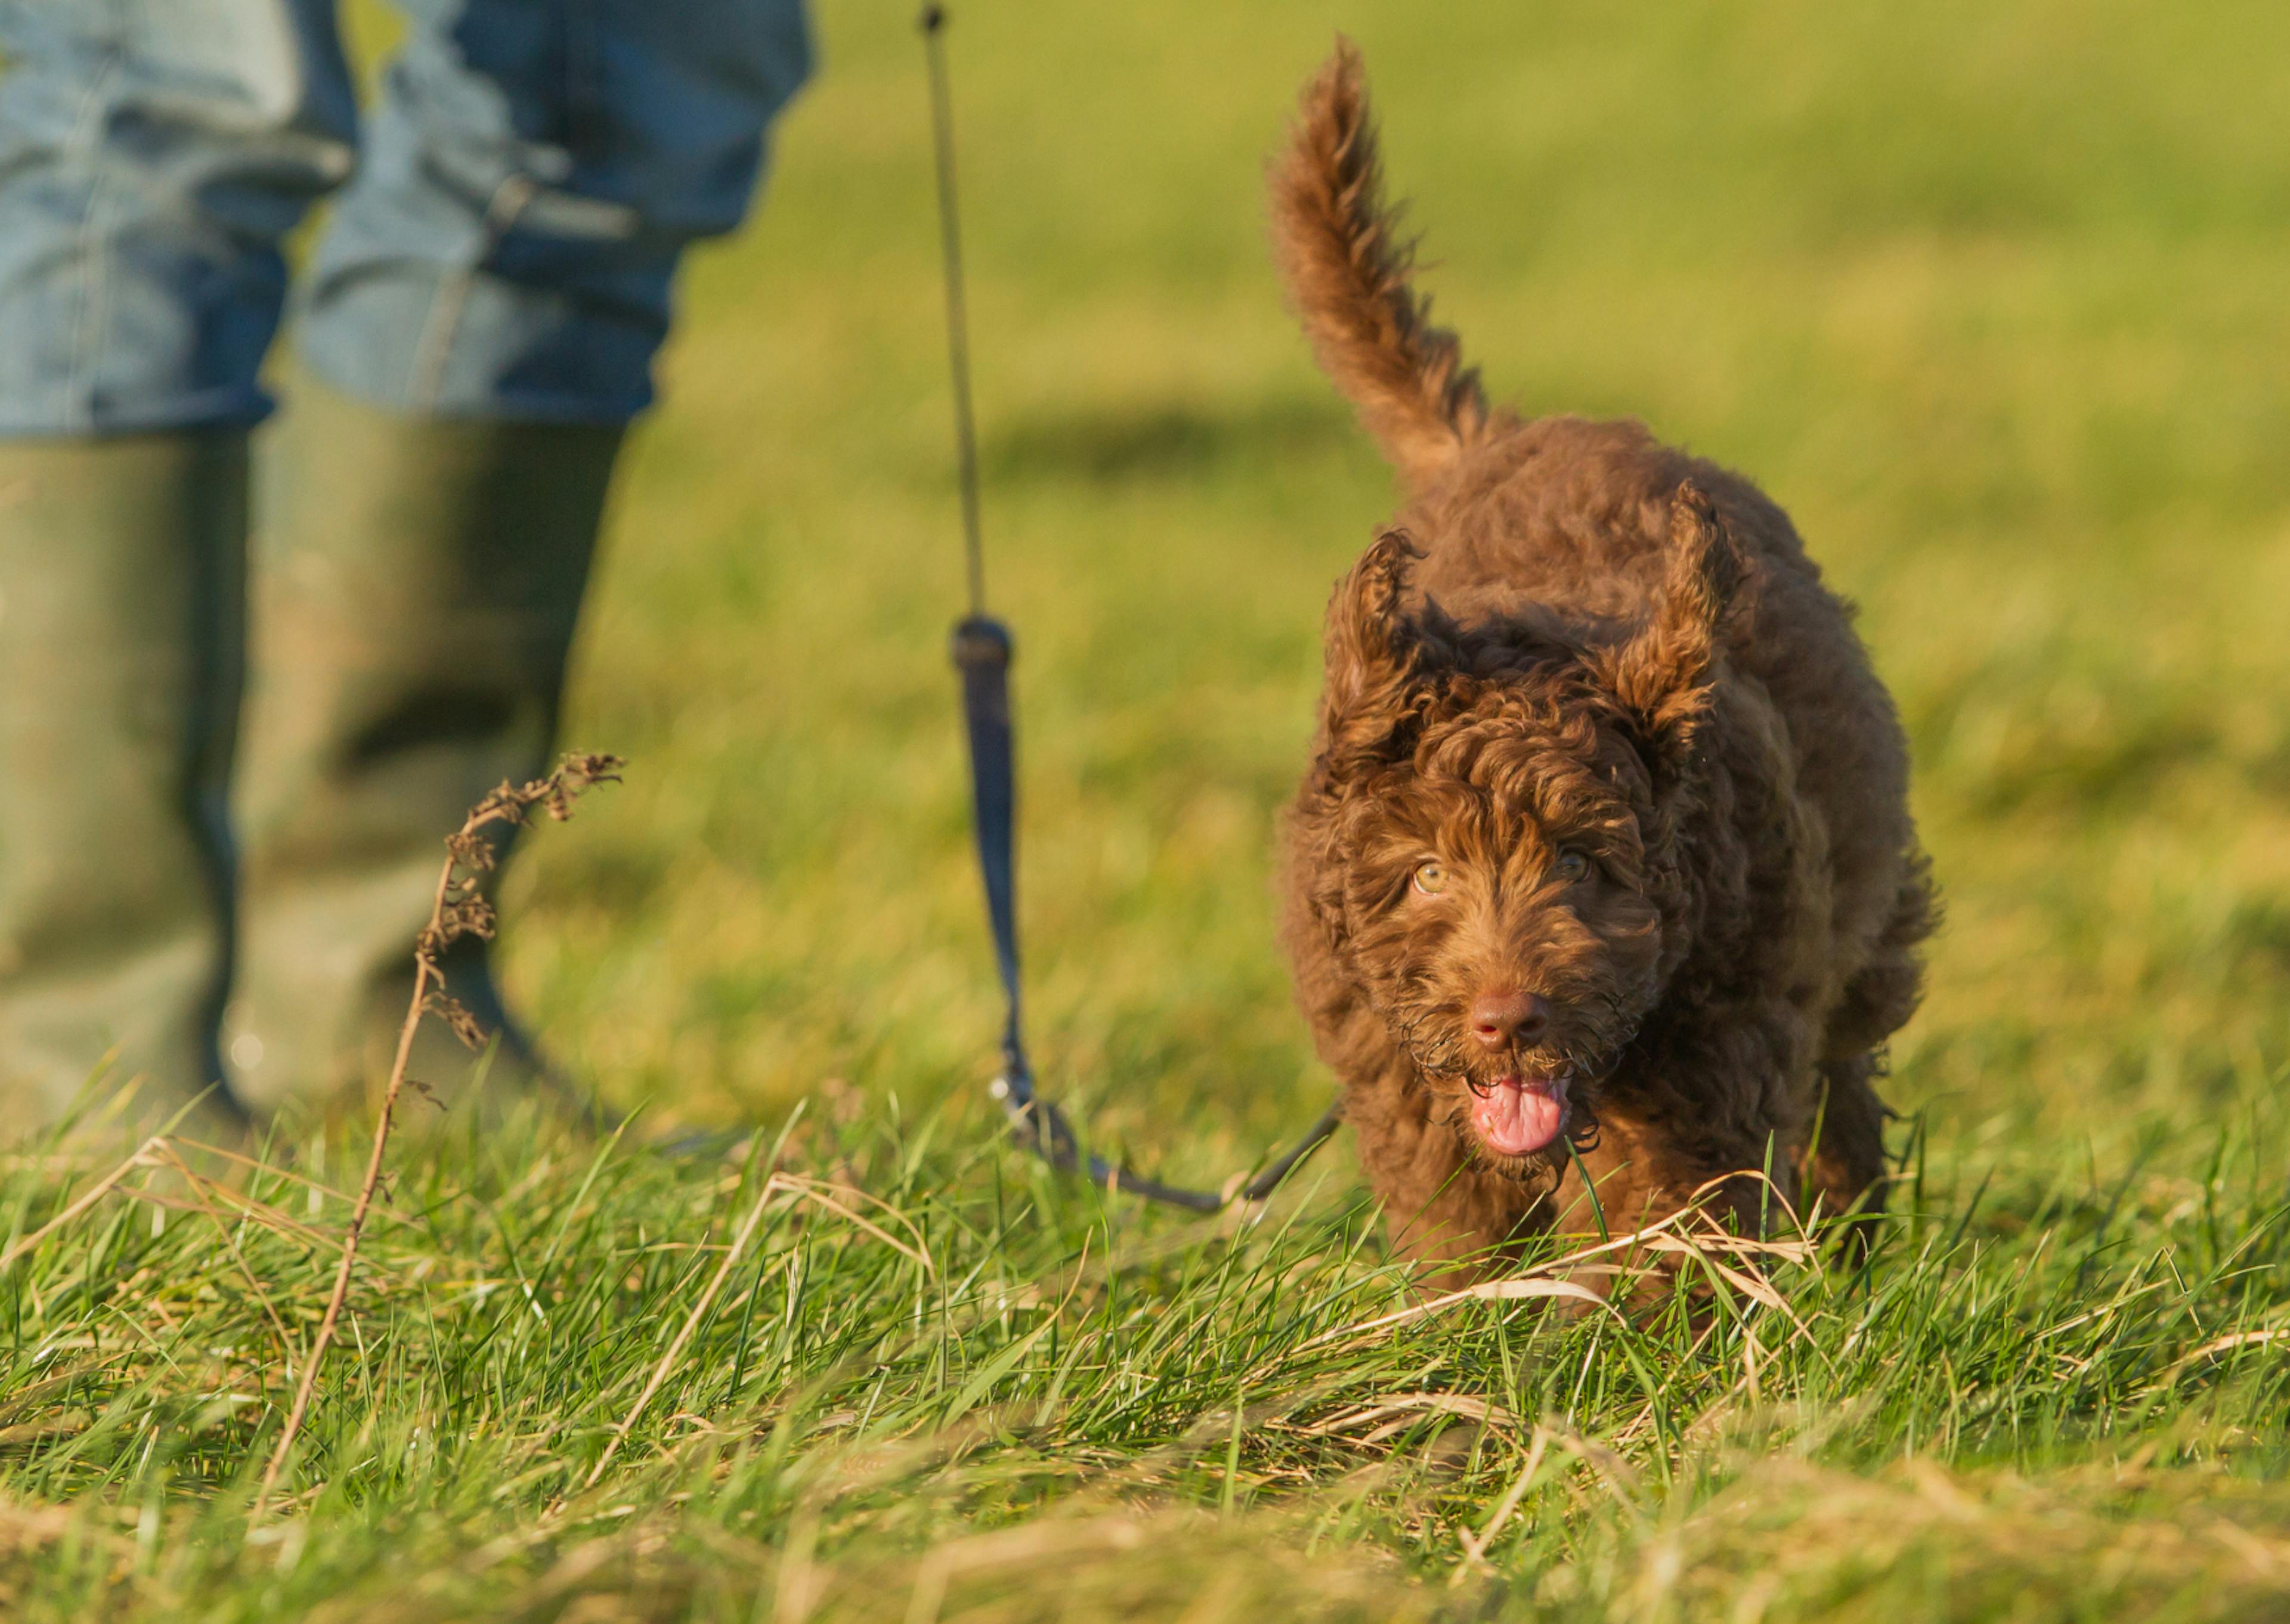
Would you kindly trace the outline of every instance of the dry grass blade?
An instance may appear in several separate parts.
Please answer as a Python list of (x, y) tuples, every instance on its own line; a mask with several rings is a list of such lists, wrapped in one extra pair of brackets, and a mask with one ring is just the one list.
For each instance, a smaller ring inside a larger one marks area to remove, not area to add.
[(181, 1204), (201, 1212), (211, 1223), (277, 1338), (280, 1356), (291, 1374), (293, 1354), (292, 1341), (284, 1324), (248, 1260), (231, 1227), (212, 1202), (207, 1198), (210, 1193), (222, 1193), (219, 1188), (202, 1177), (170, 1145), (159, 1148), (170, 1166), (194, 1193), (195, 1200)]
[[(767, 1180), (709, 1282), (669, 1347), (655, 1364), (642, 1391), (614, 1429), (605, 1451), (581, 1485), (583, 1492), (599, 1482), (666, 1380), (749, 1243), (775, 1196), (812, 1203), (835, 1213), (935, 1276), (936, 1268), (920, 1244), (921, 1236), (898, 1210), (854, 1188), (776, 1172)], [(917, 1243), (912, 1247), (834, 1198), (838, 1194), (870, 1201), (901, 1220)]]
[(2162, 1384), (2166, 1385), (2190, 1367), (2200, 1362), (2243, 1347), (2261, 1347), (2290, 1342), (2290, 1330), (2274, 1328), (2247, 1330), (2219, 1336), (2195, 1348), (2174, 1363), (2165, 1373)]
[(775, 1195), (790, 1188), (775, 1173), (767, 1180), (704, 1291), (657, 1364), (635, 1403), (616, 1427), (605, 1448), (581, 1484), (583, 1492), (595, 1486), (614, 1459), (629, 1434), (660, 1388), (748, 1245)]
[(1539, 1275), (1482, 1283), (1381, 1316), (1327, 1332), (1300, 1345), (1295, 1352), (1306, 1352), (1352, 1338), (1362, 1337), (1429, 1316), (1466, 1302), (1516, 1300), (1540, 1298), (1565, 1298), (1612, 1310), (1606, 1297), (1573, 1281), (1551, 1278)]
[[(1462, 1394), (1433, 1391), (1386, 1395), (1321, 1422), (1295, 1429), (1308, 1436), (1337, 1437), (1395, 1416), (1408, 1418), (1426, 1414), (1453, 1414), (1490, 1426), (1515, 1424), (1518, 1419), (1511, 1412), (1491, 1401)], [(1378, 1443), (1410, 1423), (1406, 1419), (1376, 1427), (1359, 1441), (1365, 1444)]]
[(158, 1165), (164, 1136), (155, 1135), (45, 1224), (0, 1252), (0, 1271), (4, 1271), (56, 1229), (64, 1227), (96, 1204), (130, 1173), (139, 1168)]
[[(223, 1147), (172, 1135), (169, 1142), (180, 1151), (188, 1151), (231, 1164), (296, 1186), (325, 1200), (352, 1204), (356, 1196), (294, 1170)], [(414, 1220), (384, 1208), (376, 1216), (403, 1225), (409, 1225)]]
[(1800, 1333), (1809, 1335), (1806, 1326), (1778, 1292), (1761, 1277), (1719, 1261), (1701, 1241), (1701, 1237), (1671, 1235), (1651, 1237), (1645, 1244), (1650, 1251), (1689, 1258), (1753, 1300), (1788, 1317)]
[(1582, 1285), (1575, 1276), (1618, 1272), (1624, 1264), (1607, 1260), (1643, 1252), (1689, 1256), (1760, 1304), (1786, 1315), (1802, 1334), (1806, 1329), (1783, 1299), (1761, 1277), (1718, 1261), (1712, 1252), (1728, 1252), (1738, 1258), (1765, 1258), (1802, 1263), (1815, 1255), (1811, 1243), (1802, 1239), (1771, 1240), (1738, 1236), (1721, 1228), (1701, 1204), (1728, 1182), (1720, 1179), (1701, 1188), (1689, 1204), (1637, 1230), (1575, 1250), (1510, 1278), (1481, 1283), (1377, 1317), (1333, 1330), (1301, 1343), (1293, 1352), (1303, 1353), (1405, 1324), (1472, 1301), (1505, 1301), (1540, 1298), (1573, 1300), (1614, 1312), (1609, 1295)]
[(1485, 1568), (1485, 1552), (1489, 1543), (1510, 1517), (1542, 1467), (1552, 1435), (1549, 1425), (1538, 1425), (1533, 1435), (1525, 1463), (1476, 1534), (1466, 1528), (1460, 1536), (1468, 1564), (1456, 1570), (1453, 1582), (1460, 1582), (1472, 1566)]
[(339, 1236), (300, 1220), (269, 1204), (196, 1172), (178, 1155), (172, 1144), (157, 1151), (155, 1164), (166, 1166), (193, 1191), (196, 1199), (187, 1199), (147, 1188), (131, 1188), (124, 1193), (132, 1198), (156, 1206), (188, 1212), (203, 1211), (209, 1201), (235, 1211), (252, 1222), (301, 1246), (337, 1253), (344, 1244)]
[(2182, 1363), (2190, 1363), (2240, 1347), (2271, 1344), (2290, 1340), (2290, 1332), (2279, 1328), (2246, 1331), (2222, 1336), (2204, 1344), (2189, 1354)]
[(915, 1237), (915, 1244), (909, 1245), (835, 1199), (836, 1195), (853, 1195), (865, 1197), (865, 1193), (845, 1186), (828, 1185), (788, 1175), (775, 1175), (775, 1180), (781, 1188), (801, 1199), (813, 1202), (843, 1218), (921, 1266), (926, 1273), (935, 1274), (935, 1267), (921, 1246), (920, 1236), (905, 1216), (878, 1200), (876, 1204), (893, 1212)]
[(481, 890), (482, 876), (498, 861), (492, 830), (521, 824), (535, 806), (542, 807), (557, 821), (569, 817), (573, 799), (594, 784), (618, 780), (619, 758), (604, 755), (567, 755), (552, 773), (518, 788), (504, 782), (473, 807), (460, 828), (444, 841), (448, 853), (434, 892), (431, 916), (414, 947), (415, 979), (376, 1123), (364, 1178), (347, 1227), (333, 1284), (284, 1426), (266, 1467), (250, 1518), (260, 1521), (303, 1424), (327, 1350), (334, 1338), (348, 1296), (362, 1232), (379, 1186), (396, 1106), (404, 1088), (415, 1036), (424, 1014), (436, 1010), (454, 1020), (458, 1008), (445, 996), (439, 956), (459, 936), (492, 934), (492, 913)]

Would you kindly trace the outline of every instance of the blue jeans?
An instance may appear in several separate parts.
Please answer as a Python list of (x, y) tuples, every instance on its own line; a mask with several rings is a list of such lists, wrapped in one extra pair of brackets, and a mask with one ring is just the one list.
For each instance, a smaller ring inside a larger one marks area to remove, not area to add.
[(362, 128), (337, 31), (334, 0), (0, 0), (0, 436), (76, 436), (250, 424), (268, 410), (257, 375), (290, 298), (284, 241), (315, 200), (340, 189), (293, 292), (300, 358), (322, 379), (352, 396), (401, 412), (548, 422), (624, 423), (652, 400), (651, 361), (669, 327), (672, 277), (685, 245), (737, 225), (760, 177), (767, 125), (808, 75), (811, 52), (800, 0), (396, 0), (409, 28)]

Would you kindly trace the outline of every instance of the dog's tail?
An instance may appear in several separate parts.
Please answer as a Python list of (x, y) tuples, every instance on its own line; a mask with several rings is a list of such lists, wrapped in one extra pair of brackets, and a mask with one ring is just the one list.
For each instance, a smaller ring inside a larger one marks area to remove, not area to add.
[(1333, 54), (1305, 91), (1293, 139), (1271, 172), (1270, 208), (1276, 254), (1293, 303), (1325, 371), (1351, 401), (1389, 458), (1412, 484), (1420, 485), (1452, 463), (1486, 428), (1487, 412), (1476, 372), (1463, 368), (1455, 336), (1430, 324), (1429, 300), (1410, 287), (1414, 245), (1397, 236), (1397, 212), (1384, 204), (1377, 146), (1358, 50), (1340, 35)]

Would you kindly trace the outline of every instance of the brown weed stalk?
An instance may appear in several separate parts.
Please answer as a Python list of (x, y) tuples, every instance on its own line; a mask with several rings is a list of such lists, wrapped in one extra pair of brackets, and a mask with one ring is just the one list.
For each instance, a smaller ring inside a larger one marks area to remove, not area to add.
[(559, 822), (570, 817), (576, 797), (596, 784), (619, 781), (620, 757), (599, 754), (568, 754), (550, 774), (519, 787), (505, 782), (473, 806), (460, 829), (444, 840), (447, 856), (438, 876), (429, 922), (417, 938), (414, 953), (416, 976), (378, 1116), (365, 1173), (350, 1216), (332, 1291), (283, 1432), (268, 1462), (252, 1515), (260, 1518), (306, 1418), (322, 1365), (346, 1302), (362, 1230), (376, 1194), (396, 1102), (403, 1090), (415, 1036), (425, 1014), (437, 1014), (471, 1047), (483, 1049), (489, 1036), (469, 1012), (447, 995), (439, 959), (451, 943), (467, 935), (489, 940), (497, 927), (494, 911), (482, 890), (484, 876), (496, 866), (501, 848), (499, 834), (522, 824), (537, 807)]

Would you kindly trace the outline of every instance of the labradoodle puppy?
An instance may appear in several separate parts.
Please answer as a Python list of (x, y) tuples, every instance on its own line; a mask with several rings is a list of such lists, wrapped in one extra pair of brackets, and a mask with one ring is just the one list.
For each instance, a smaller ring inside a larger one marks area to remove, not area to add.
[(1885, 1044), (1920, 999), (1919, 945), (1934, 928), (1936, 904), (1909, 811), (1903, 732), (1850, 621), (1782, 511), (1743, 477), (1656, 442), (1638, 423), (1519, 418), (1488, 406), (1452, 334), (1431, 325), (1385, 204), (1358, 55), (1340, 40), (1271, 178), (1275, 243), (1290, 295), (1324, 366), (1404, 477), (1410, 499), (1337, 588), (1326, 618), (1325, 692), (1312, 762), (1289, 817), (1287, 937), (1300, 994), (1401, 1251), (1461, 1279), (1500, 1265), (1505, 1245), (1540, 1230), (1625, 1229), (1672, 1210), (1713, 1180), (1746, 1223), (1760, 1212), (1763, 1172), (1791, 1202), (1831, 1212), (1882, 1202), (1884, 1106), (1874, 1089)]

